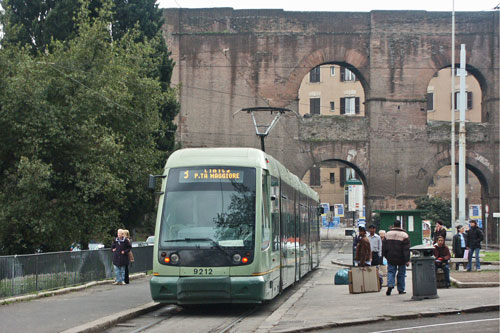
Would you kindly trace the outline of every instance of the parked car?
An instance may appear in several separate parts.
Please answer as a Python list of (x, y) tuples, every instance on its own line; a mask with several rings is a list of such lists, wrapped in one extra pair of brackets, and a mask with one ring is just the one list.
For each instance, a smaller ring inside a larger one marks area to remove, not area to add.
[(70, 248), (70, 251), (81, 251), (81, 245), (79, 243), (74, 242), (74, 244), (73, 242)]
[(146, 241), (146, 243), (148, 246), (152, 246), (154, 245), (155, 237), (156, 236), (149, 236)]
[(133, 241), (131, 245), (133, 246), (131, 247), (141, 247), (149, 245), (146, 242), (142, 241)]

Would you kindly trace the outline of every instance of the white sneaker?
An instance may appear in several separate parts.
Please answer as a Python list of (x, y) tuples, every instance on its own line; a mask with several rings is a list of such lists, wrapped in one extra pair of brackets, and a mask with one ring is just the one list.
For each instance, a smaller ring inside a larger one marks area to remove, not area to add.
[(111, 284), (116, 285), (120, 283), (116, 281), (115, 281)]
[(481, 272), (481, 271), (480, 267), (478, 270), (477, 268), (477, 272)]
[(125, 285), (126, 283), (123, 281), (118, 284), (122, 285)]

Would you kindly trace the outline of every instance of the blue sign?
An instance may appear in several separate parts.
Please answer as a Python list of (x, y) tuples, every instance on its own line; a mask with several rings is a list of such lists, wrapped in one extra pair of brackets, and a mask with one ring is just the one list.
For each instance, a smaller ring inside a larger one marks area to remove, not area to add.
[(326, 217), (326, 215), (322, 215), (324, 216), (321, 216), (322, 220), (322, 223), (323, 227), (328, 227), (328, 223)]
[(477, 219), (477, 224), (480, 229), (484, 228), (483, 227), (482, 223), (482, 219)]

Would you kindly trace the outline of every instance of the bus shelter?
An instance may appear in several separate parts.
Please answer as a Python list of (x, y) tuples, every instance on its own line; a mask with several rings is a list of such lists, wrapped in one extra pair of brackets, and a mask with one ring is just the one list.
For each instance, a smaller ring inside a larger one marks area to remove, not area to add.
[(374, 212), (380, 214), (380, 221), (379, 230), (384, 230), (389, 231), (393, 225), (395, 220), (401, 221), (401, 225), (404, 230), (408, 233), (410, 240), (412, 246), (419, 245), (423, 244), (422, 219), (421, 215), (426, 211), (424, 210), (375, 210)]

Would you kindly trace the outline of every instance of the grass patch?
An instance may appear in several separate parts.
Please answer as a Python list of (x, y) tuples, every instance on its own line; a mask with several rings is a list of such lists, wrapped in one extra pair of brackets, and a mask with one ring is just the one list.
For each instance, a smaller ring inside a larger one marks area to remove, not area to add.
[(484, 257), (481, 258), (481, 261), (500, 261), (500, 252), (498, 251), (485, 251), (484, 254), (485, 254)]

